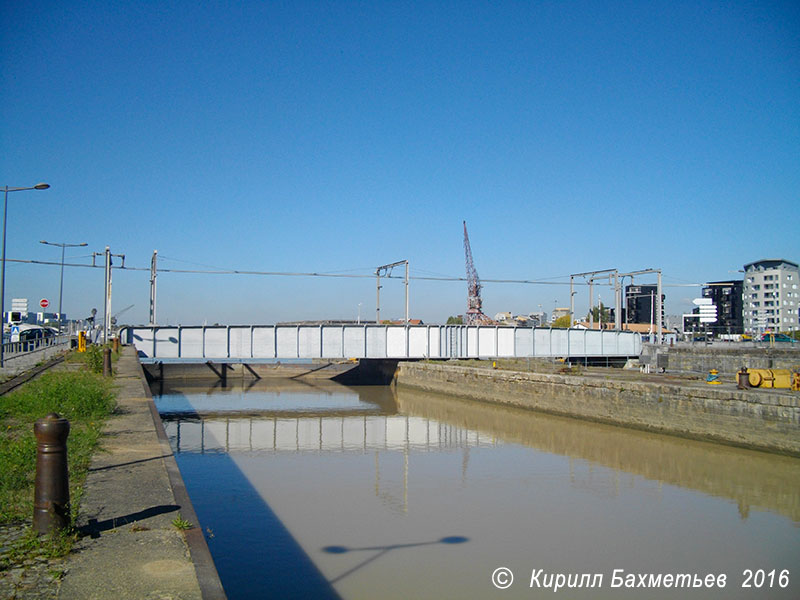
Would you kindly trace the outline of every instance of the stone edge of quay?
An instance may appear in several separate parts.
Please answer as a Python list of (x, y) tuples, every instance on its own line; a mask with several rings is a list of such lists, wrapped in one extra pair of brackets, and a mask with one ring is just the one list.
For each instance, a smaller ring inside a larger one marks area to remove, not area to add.
[(135, 353), (136, 370), (143, 389), (143, 394), (147, 400), (156, 433), (162, 447), (164, 463), (175, 500), (181, 509), (184, 518), (197, 525), (183, 532), (189, 550), (203, 600), (227, 600), (220, 578), (201, 528), (197, 516), (178, 467), (167, 436), (156, 407), (140, 361)]

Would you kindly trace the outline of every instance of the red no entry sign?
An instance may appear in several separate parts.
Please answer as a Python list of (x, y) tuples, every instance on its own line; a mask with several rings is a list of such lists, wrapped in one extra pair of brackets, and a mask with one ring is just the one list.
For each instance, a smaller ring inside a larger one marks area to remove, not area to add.
[(49, 305), (50, 304), (48, 299), (44, 298), (42, 299), (41, 299), (39, 303), (42, 308), (47, 308)]

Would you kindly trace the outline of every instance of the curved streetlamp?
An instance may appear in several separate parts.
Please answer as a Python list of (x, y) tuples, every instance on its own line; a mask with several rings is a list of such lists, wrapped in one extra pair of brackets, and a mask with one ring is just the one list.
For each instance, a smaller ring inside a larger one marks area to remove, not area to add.
[[(0, 267), (0, 314), (4, 314), (5, 269), (6, 261), (6, 235), (7, 213), (7, 199), (10, 192), (34, 190), (46, 190), (51, 186), (46, 183), (39, 183), (31, 187), (11, 187), (7, 186), (3, 187), (4, 195), (3, 226), (2, 241), (2, 267)], [(2, 337), (2, 332), (5, 326), (5, 319), (3, 318), (2, 326), (0, 326), (0, 368), (4, 367), (4, 345), (5, 341)]]
[(87, 243), (70, 244), (68, 243), (55, 243), (42, 240), (39, 242), (42, 244), (60, 247), (62, 248), (61, 258), (60, 287), (58, 311), (59, 329), (60, 331), (63, 318), (62, 315), (63, 285), (65, 250), (66, 247), (84, 247), (88, 245)]

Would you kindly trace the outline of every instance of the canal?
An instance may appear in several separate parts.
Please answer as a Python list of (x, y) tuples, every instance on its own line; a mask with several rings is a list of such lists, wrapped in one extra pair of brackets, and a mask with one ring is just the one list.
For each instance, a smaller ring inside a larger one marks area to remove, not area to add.
[(559, 583), (558, 598), (800, 598), (800, 459), (767, 454), (389, 387), (348, 387), (329, 382), (308, 384), (293, 380), (260, 381), (253, 383), (156, 385), (153, 394), (228, 598), (529, 598), (550, 595)]

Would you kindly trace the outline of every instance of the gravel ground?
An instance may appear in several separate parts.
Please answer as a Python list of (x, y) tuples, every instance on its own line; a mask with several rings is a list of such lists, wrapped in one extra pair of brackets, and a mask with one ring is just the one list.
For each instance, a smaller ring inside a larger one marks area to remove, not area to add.
[(53, 599), (57, 597), (60, 583), (65, 571), (65, 558), (49, 559), (38, 552), (26, 552), (23, 557), (15, 555), (15, 549), (22, 543), (31, 527), (27, 524), (0, 525), (0, 599), (11, 600)]

